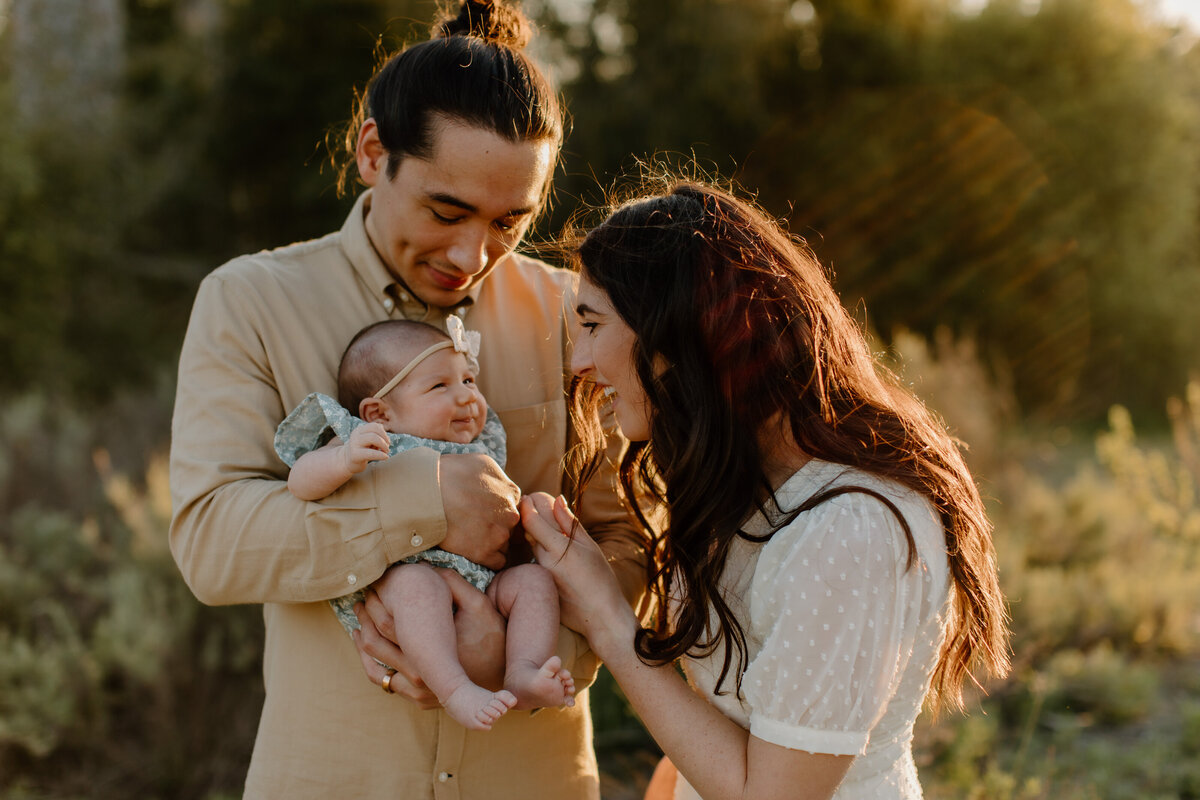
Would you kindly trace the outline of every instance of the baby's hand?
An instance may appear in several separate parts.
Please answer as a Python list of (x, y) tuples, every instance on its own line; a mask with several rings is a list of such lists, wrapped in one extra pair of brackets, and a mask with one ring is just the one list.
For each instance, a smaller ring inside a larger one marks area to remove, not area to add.
[(349, 441), (342, 446), (343, 463), (350, 474), (362, 473), (370, 462), (385, 460), (389, 457), (390, 440), (386, 429), (379, 423), (367, 423), (355, 429), (352, 433)]

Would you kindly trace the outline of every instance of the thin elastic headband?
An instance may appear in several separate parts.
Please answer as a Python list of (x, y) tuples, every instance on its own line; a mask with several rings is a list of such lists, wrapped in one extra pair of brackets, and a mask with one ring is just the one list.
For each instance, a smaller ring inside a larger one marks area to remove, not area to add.
[(437, 351), (447, 348), (452, 348), (457, 352), (464, 354), (473, 370), (478, 370), (479, 332), (467, 331), (459, 317), (451, 315), (446, 320), (447, 332), (449, 340), (439, 342), (429, 347), (414, 358), (373, 395), (373, 399), (382, 399), (406, 377), (424, 360)]
[(431, 346), (419, 354), (404, 367), (372, 396), (376, 399), (381, 399), (399, 384), (412, 370), (433, 353), (440, 350), (453, 347), (453, 343), (449, 341), (442, 341)]

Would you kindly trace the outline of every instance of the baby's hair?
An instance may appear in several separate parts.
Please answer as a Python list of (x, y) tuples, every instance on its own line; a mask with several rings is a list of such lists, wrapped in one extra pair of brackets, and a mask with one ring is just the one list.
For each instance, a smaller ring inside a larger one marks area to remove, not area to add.
[(413, 358), (432, 345), (442, 341), (449, 341), (449, 336), (441, 330), (426, 323), (407, 320), (385, 320), (365, 327), (353, 337), (343, 353), (339, 366), (337, 380), (338, 402), (352, 413), (357, 414), (360, 402), (373, 395)]

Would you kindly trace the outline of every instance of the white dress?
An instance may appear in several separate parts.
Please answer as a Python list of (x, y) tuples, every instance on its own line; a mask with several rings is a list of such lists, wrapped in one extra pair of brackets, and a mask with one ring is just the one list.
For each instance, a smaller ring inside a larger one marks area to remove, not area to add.
[[(722, 594), (745, 630), (748, 656), (740, 700), (736, 693), (736, 655), (719, 697), (712, 694), (722, 663), (722, 648), (701, 659), (684, 658), (683, 667), (693, 688), (754, 736), (777, 745), (818, 753), (857, 756), (834, 797), (840, 800), (879, 798), (911, 800), (922, 796), (911, 751), (913, 725), (921, 709), (944, 637), (949, 605), (949, 573), (942, 528), (929, 501), (900, 485), (848, 467), (812, 460), (791, 477), (776, 494), (785, 512), (829, 486), (855, 485), (877, 491), (894, 502), (913, 531), (919, 561), (906, 572), (907, 544), (895, 515), (879, 499), (860, 492), (839, 495), (802, 514), (764, 544), (735, 539), (721, 582)], [(698, 795), (681, 775), (676, 786), (676, 800), (697, 800)], [(743, 529), (755, 535), (769, 530), (766, 519), (757, 514)]]

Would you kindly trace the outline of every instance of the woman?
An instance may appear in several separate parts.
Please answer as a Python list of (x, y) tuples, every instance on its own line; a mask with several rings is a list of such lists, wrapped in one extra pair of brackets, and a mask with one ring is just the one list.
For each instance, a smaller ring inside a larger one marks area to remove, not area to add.
[[(753, 206), (719, 189), (681, 182), (659, 194), (622, 205), (578, 247), (580, 276), (573, 401), (598, 436), (596, 407), (608, 397), (623, 433), (633, 442), (620, 467), (626, 496), (645, 484), (666, 504), (669, 519), (656, 541), (659, 558), (653, 587), (669, 609), (652, 628), (641, 629), (598, 549), (582, 534), (563, 497), (531, 496), (523, 500), (522, 516), (540, 562), (552, 569), (562, 597), (565, 622), (585, 634), (677, 771), (675, 798), (921, 797), (911, 750), (912, 727), (925, 700), (961, 706), (961, 684), (975, 663), (1000, 676), (1007, 671), (1007, 631), (988, 524), (979, 494), (953, 441), (934, 417), (878, 365), (811, 252)], [(584, 459), (595, 467), (600, 439), (593, 438)], [(680, 659), (695, 693), (672, 667)]]

